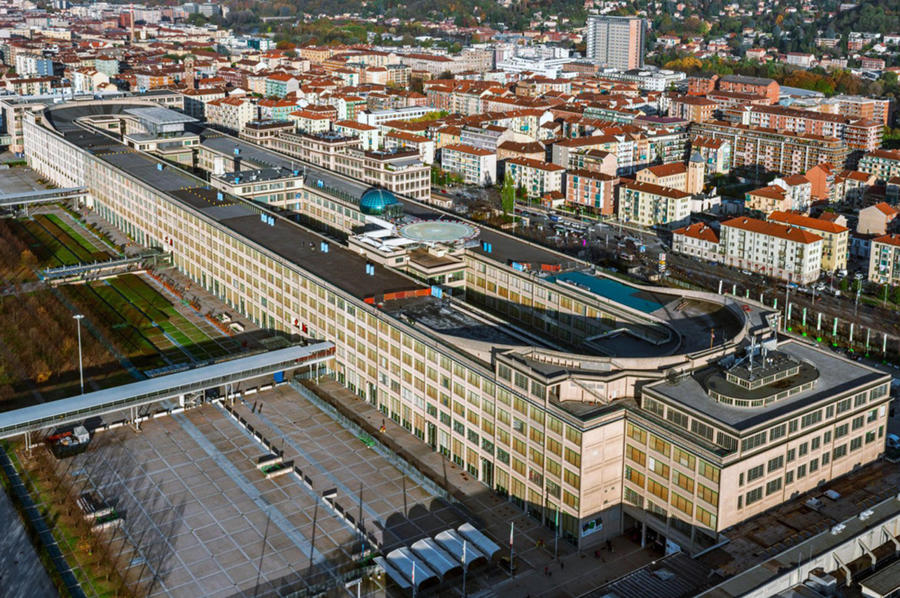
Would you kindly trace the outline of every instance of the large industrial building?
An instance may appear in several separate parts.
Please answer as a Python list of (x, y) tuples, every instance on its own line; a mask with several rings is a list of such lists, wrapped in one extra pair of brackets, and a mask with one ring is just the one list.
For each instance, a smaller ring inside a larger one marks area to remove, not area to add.
[[(24, 115), (24, 147), (31, 167), (61, 187), (87, 187), (87, 205), (140, 243), (170, 251), (176, 268), (257, 324), (334, 342), (337, 351), (330, 367), (336, 379), (481, 481), (552, 528), (558, 519), (564, 536), (582, 548), (636, 527), (647, 541), (662, 540), (694, 554), (718, 543), (722, 531), (792, 496), (877, 459), (883, 450), (890, 376), (812, 345), (777, 336), (778, 317), (754, 304), (712, 294), (629, 285), (569, 257), (399, 196), (244, 141), (188, 123), (200, 144), (189, 146), (192, 166), (206, 173), (201, 179), (171, 161), (125, 144), (112, 120), (145, 116), (138, 100), (62, 103)], [(152, 112), (155, 124), (165, 122), (163, 114)]]

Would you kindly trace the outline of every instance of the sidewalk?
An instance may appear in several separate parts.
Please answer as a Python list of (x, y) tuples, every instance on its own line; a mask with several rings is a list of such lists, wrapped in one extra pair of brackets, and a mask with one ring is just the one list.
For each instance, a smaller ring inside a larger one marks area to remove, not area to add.
[[(581, 553), (570, 543), (560, 538), (558, 542), (559, 560), (554, 559), (554, 533), (514, 504), (502, 498), (389, 418), (331, 378), (322, 378), (318, 384), (308, 383), (307, 387), (443, 488), (473, 520), (488, 535), (508, 554), (510, 524), (515, 523), (514, 539), (516, 574), (512, 579), (506, 574), (494, 575), (493, 593), (497, 596), (555, 596), (576, 597), (651, 561), (659, 557), (625, 537), (614, 538), (612, 554), (602, 547), (595, 555), (594, 549)], [(383, 424), (385, 433), (378, 432)], [(544, 575), (546, 566), (550, 575)]]

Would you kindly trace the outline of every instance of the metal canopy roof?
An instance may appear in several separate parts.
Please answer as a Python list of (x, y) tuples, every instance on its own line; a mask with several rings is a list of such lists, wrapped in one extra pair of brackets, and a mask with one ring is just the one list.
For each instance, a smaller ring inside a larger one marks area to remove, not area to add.
[(386, 559), (389, 565), (397, 571), (406, 581), (409, 588), (414, 583), (417, 589), (424, 583), (428, 581), (438, 582), (438, 576), (419, 558), (412, 553), (408, 547), (401, 547), (392, 551), (386, 555)]
[(466, 547), (465, 566), (467, 570), (474, 561), (489, 558), (484, 554), (470, 541), (464, 538), (455, 530), (450, 529), (441, 532), (435, 536), (435, 541), (458, 562), (462, 562), (463, 552), (463, 543), (466, 542)]
[(455, 559), (449, 554), (437, 543), (431, 538), (423, 538), (412, 544), (411, 549), (414, 554), (424, 561), (432, 569), (437, 572), (442, 579), (446, 578), (447, 574), (453, 571), (461, 568), (460, 558)]
[(129, 108), (125, 109), (126, 113), (137, 117), (148, 122), (158, 125), (186, 123), (197, 122), (197, 119), (187, 115), (167, 108), (159, 107), (140, 107), (138, 108)]
[(469, 523), (464, 523), (457, 528), (459, 534), (469, 542), (475, 545), (487, 558), (491, 559), (500, 551), (500, 547), (493, 542), (485, 535)]
[(297, 366), (331, 358), (335, 346), (329, 341), (306, 346), (296, 346), (244, 357), (164, 376), (149, 379), (19, 409), (0, 414), (0, 438), (6, 438), (47, 427), (61, 425), (102, 413), (140, 406), (182, 394)]

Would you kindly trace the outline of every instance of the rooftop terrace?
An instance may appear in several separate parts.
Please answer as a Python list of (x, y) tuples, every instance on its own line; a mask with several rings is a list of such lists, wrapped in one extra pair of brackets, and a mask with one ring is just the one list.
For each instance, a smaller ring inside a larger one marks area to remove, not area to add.
[(737, 407), (718, 402), (710, 397), (704, 383), (710, 375), (721, 371), (720, 366), (709, 366), (675, 382), (665, 381), (648, 386), (646, 390), (656, 393), (690, 411), (701, 414), (739, 430), (745, 430), (814, 404), (823, 399), (836, 396), (842, 392), (857, 388), (862, 385), (885, 380), (887, 375), (874, 369), (813, 346), (793, 340), (787, 340), (778, 345), (778, 351), (808, 367), (813, 367), (819, 375), (811, 387), (791, 396), (762, 407)]

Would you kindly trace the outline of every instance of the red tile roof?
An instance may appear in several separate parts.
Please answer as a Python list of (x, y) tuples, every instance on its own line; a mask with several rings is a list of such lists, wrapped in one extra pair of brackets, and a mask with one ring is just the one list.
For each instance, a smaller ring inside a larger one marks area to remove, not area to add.
[(698, 222), (682, 228), (677, 229), (673, 231), (673, 235), (682, 235), (693, 238), (712, 243), (719, 243), (719, 237), (716, 231), (703, 222)]
[(473, 155), (482, 156), (494, 155), (494, 152), (484, 149), (464, 144), (453, 144), (444, 146), (443, 151), (451, 150)]
[(833, 234), (847, 232), (848, 228), (837, 224), (831, 221), (819, 218), (814, 218), (789, 212), (775, 211), (768, 216), (768, 220), (772, 221)]
[(873, 239), (873, 243), (874, 242), (891, 245), (898, 247), (900, 247), (900, 234), (889, 234)]
[(691, 194), (672, 188), (643, 182), (639, 182), (631, 179), (622, 179), (620, 185), (624, 188), (674, 199), (679, 199), (692, 196)]
[(549, 172), (565, 171), (565, 168), (556, 164), (536, 160), (522, 157), (515, 157), (507, 160), (507, 164), (514, 164), (522, 166), (525, 166)]
[(687, 167), (684, 163), (676, 162), (674, 163), (670, 163), (648, 167), (647, 170), (657, 177), (666, 177), (687, 172)]
[(788, 240), (796, 243), (809, 244), (821, 240), (821, 237), (797, 227), (745, 217), (739, 217), (723, 222), (721, 226), (735, 228), (768, 236), (776, 237)]

